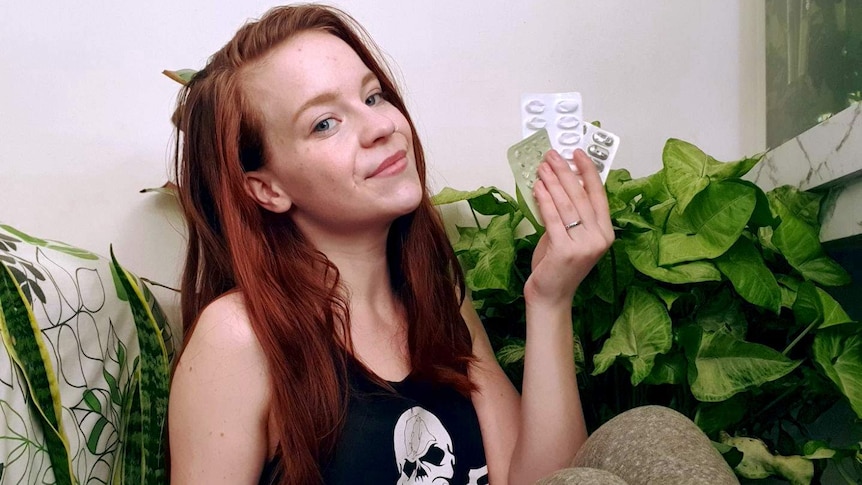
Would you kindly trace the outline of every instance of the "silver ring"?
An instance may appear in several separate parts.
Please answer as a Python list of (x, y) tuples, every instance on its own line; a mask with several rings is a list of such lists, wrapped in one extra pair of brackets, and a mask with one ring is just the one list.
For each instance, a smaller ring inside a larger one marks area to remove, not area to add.
[(580, 220), (578, 220), (567, 224), (565, 224), (564, 228), (567, 230), (575, 227), (581, 224), (583, 222)]

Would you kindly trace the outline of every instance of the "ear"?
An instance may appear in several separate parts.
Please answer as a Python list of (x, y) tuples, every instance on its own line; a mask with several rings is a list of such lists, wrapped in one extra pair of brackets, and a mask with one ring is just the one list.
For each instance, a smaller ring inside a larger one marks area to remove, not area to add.
[(292, 207), (292, 201), (277, 179), (268, 171), (264, 169), (262, 170), (245, 172), (245, 184), (246, 192), (262, 207), (274, 213), (285, 213)]

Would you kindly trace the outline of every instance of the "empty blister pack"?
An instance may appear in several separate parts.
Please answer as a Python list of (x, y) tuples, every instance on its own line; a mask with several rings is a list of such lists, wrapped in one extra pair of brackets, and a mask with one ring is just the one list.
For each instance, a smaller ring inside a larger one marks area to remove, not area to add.
[(509, 148), (507, 153), (507, 157), (518, 188), (522, 198), (538, 222), (543, 224), (533, 194), (533, 187), (537, 179), (537, 169), (542, 160), (545, 153), (551, 149), (550, 139), (546, 130), (542, 128)]
[(577, 148), (586, 152), (596, 165), (603, 183), (606, 179), (619, 146), (619, 137), (605, 130), (583, 121), (583, 107), (581, 94), (577, 92), (568, 92), (564, 93), (524, 93), (521, 97), (521, 122), (522, 136), (526, 137), (542, 129), (547, 130), (551, 146), (564, 158), (568, 160), (574, 171), (574, 165), (571, 161)]
[(587, 122), (584, 126), (583, 149), (593, 161), (600, 175), (603, 184), (606, 179), (614, 158), (619, 146), (619, 137), (601, 128)]
[(583, 135), (583, 113), (580, 93), (574, 92), (566, 93), (524, 93), (521, 97), (521, 116), (522, 136), (526, 137), (541, 129), (547, 130), (551, 146), (565, 158), (571, 161), (575, 149), (581, 146)]

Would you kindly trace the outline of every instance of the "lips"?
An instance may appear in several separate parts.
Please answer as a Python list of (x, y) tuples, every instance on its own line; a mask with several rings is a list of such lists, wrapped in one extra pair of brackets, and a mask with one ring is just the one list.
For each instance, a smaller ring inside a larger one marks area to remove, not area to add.
[(381, 164), (366, 178), (370, 178), (382, 175), (389, 175), (399, 173), (406, 165), (406, 150), (401, 150), (383, 160)]

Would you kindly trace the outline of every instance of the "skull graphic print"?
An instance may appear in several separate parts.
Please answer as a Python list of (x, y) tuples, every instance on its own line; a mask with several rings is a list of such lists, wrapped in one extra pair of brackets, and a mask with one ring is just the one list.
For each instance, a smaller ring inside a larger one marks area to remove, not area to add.
[(400, 475), (397, 485), (427, 484), (450, 484), (454, 474), (455, 459), (451, 437), (440, 421), (435, 415), (419, 406), (408, 409), (400, 416), (396, 424), (394, 434), (394, 446), (398, 470)]
[[(421, 407), (415, 406), (402, 413), (395, 426), (393, 441), (399, 475), (397, 485), (427, 484), (448, 485), (453, 483), (455, 458), (451, 436), (436, 415)], [(487, 484), (487, 469), (483, 467), (477, 470), (470, 470), (470, 483), (481, 476)]]

